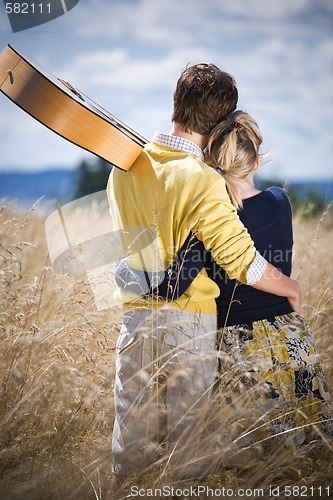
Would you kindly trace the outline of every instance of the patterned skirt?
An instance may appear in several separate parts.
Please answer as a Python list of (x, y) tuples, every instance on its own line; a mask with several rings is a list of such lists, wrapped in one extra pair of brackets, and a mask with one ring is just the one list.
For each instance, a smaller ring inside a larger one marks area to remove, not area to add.
[[(271, 438), (263, 437), (263, 441), (268, 440), (275, 443), (281, 443), (292, 450), (317, 438), (323, 443), (333, 437), (333, 412), (324, 374), (319, 364), (310, 327), (302, 316), (296, 313), (285, 315), (258, 321), (248, 325), (225, 328), (219, 332), (220, 355), (220, 396), (222, 393), (224, 410), (230, 413), (237, 401), (242, 401), (242, 408), (246, 407), (246, 401), (257, 416), (258, 428), (267, 430)], [(242, 432), (238, 421), (238, 435)], [(244, 423), (247, 419), (240, 419)], [(232, 378), (229, 371), (233, 372)]]

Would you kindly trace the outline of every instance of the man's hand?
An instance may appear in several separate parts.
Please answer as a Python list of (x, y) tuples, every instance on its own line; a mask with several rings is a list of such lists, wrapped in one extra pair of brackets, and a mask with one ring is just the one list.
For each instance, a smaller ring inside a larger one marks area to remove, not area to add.
[(301, 313), (302, 301), (302, 294), (298, 282), (284, 275), (276, 268), (267, 262), (267, 266), (260, 280), (252, 286), (257, 289), (280, 296), (285, 296), (288, 300), (290, 305), (296, 313)]

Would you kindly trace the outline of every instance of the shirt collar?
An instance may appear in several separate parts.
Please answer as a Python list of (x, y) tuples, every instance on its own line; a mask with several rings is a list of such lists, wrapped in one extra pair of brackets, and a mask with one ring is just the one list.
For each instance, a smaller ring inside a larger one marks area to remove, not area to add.
[(204, 159), (202, 149), (198, 145), (191, 141), (187, 139), (176, 136), (161, 133), (157, 131), (153, 134), (152, 142), (165, 146), (185, 151), (198, 157), (202, 160)]

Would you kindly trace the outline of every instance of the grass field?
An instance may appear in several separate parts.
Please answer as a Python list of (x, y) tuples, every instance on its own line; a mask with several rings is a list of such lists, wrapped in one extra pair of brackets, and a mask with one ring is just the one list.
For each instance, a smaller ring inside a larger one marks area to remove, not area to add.
[[(115, 345), (121, 322), (119, 307), (97, 311), (88, 282), (84, 279), (58, 273), (53, 270), (48, 255), (43, 218), (34, 213), (15, 216), (7, 206), (0, 211), (0, 345), (1, 349), (0, 450), (0, 499), (104, 499), (111, 476), (111, 442), (114, 417), (113, 389), (115, 365)], [(286, 486), (293, 486), (291, 498), (302, 496), (308, 498), (328, 498), (326, 487), (331, 487), (329, 496), (333, 496), (333, 448), (319, 435), (314, 443), (309, 442), (292, 462), (282, 456), (281, 451), (266, 454), (257, 443), (251, 444), (257, 453), (241, 467), (228, 463), (227, 452), (233, 445), (231, 432), (224, 432), (219, 437), (221, 452), (216, 470), (206, 482), (213, 488), (227, 488), (235, 492), (242, 488), (247, 491), (246, 498), (258, 498), (256, 489), (265, 488), (265, 498), (269, 497), (270, 488), (280, 488), (280, 499)], [(299, 214), (294, 217), (294, 235), (295, 243), (293, 277), (300, 281), (303, 291), (303, 313), (311, 326), (315, 339), (320, 361), (326, 375), (329, 391), (333, 395), (333, 251), (332, 247), (333, 227), (331, 209), (319, 219), (302, 219)], [(163, 462), (138, 477), (128, 478), (122, 498), (130, 493), (131, 486), (140, 485), (145, 489), (172, 483)], [(228, 424), (244, 417), (244, 399), (240, 398), (239, 408), (226, 420)], [(140, 498), (152, 498), (148, 491)], [(252, 428), (255, 423), (250, 419), (247, 425)], [(238, 376), (230, 370), (230, 378)]]

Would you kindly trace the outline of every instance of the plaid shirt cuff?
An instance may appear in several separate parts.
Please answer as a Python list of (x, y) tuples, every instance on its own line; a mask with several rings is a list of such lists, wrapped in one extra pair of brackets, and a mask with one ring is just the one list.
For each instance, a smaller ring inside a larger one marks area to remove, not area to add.
[(261, 278), (267, 266), (267, 262), (265, 258), (261, 256), (259, 252), (256, 251), (256, 256), (254, 260), (247, 271), (246, 277), (247, 279), (247, 285), (253, 285), (257, 283)]

